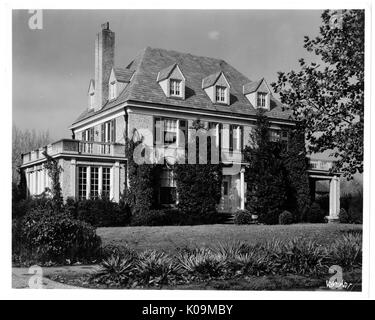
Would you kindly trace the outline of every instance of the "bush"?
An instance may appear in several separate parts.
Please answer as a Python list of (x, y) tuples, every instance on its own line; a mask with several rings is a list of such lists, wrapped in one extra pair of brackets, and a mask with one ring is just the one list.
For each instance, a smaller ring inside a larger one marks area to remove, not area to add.
[(332, 265), (336, 264), (344, 268), (352, 268), (355, 266), (362, 266), (362, 234), (349, 233), (335, 240), (329, 248), (328, 252), (330, 259)]
[(279, 224), (284, 225), (288, 225), (293, 223), (293, 216), (291, 212), (284, 210), (279, 216)]
[(128, 256), (121, 257), (117, 255), (112, 255), (101, 262), (98, 271), (91, 277), (95, 282), (112, 286), (116, 286), (127, 285), (129, 281), (133, 277), (134, 264), (134, 260), (132, 257)]
[(173, 259), (163, 252), (161, 252), (154, 250), (147, 250), (140, 254), (136, 266), (136, 270), (137, 276), (141, 283), (149, 285), (167, 284), (172, 276), (176, 274), (179, 268)]
[(124, 226), (129, 224), (130, 218), (130, 208), (126, 204), (121, 202), (119, 203), (114, 202), (106, 198), (101, 199), (76, 201), (72, 199), (68, 199), (64, 207), (66, 212), (74, 218), (88, 223), (95, 227), (107, 227)]
[(186, 251), (180, 254), (178, 258), (179, 263), (182, 269), (188, 273), (188, 274), (206, 278), (207, 277), (217, 277), (223, 274), (224, 270), (224, 258), (222, 255), (218, 254), (211, 250), (206, 248), (201, 248), (190, 251)]
[(348, 223), (350, 222), (350, 218), (347, 212), (344, 208), (341, 208), (339, 214), (339, 219), (340, 223)]
[(22, 221), (22, 229), (20, 237), (22, 244), (22, 256), (33, 259), (42, 263), (49, 262), (62, 263), (80, 261), (92, 261), (99, 258), (101, 242), (100, 237), (96, 235), (95, 229), (87, 223), (74, 219), (63, 213), (57, 213), (48, 210), (44, 211), (33, 211), (26, 215)]
[(172, 208), (170, 209), (166, 209), (150, 210), (146, 212), (139, 212), (132, 216), (130, 224), (133, 226), (162, 226), (175, 225), (173, 226), (182, 225), (196, 225), (209, 224), (222, 223), (228, 219), (227, 214), (223, 214), (215, 212), (208, 213), (204, 214), (194, 213), (184, 213), (177, 209)]
[(314, 223), (320, 223), (324, 222), (325, 216), (325, 214), (321, 209), (320, 205), (316, 202), (314, 202), (311, 207), (307, 215), (307, 222)]
[(12, 201), (12, 215), (13, 219), (19, 219), (23, 217), (29, 212), (36, 209), (41, 210), (43, 210), (48, 207), (52, 207), (52, 204), (51, 199), (44, 194), (40, 195), (42, 196), (31, 197), (26, 199), (22, 199), (18, 201), (17, 202), (15, 198), (14, 200), (16, 201)]
[(234, 223), (238, 225), (246, 224), (250, 224), (252, 221), (251, 213), (247, 210), (237, 210), (234, 215)]

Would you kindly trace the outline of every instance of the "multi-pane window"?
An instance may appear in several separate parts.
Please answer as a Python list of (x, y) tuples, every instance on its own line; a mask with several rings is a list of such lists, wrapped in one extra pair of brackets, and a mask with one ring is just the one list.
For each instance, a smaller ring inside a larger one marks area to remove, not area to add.
[(104, 154), (109, 154), (110, 152), (110, 147), (111, 149), (110, 143), (114, 143), (116, 139), (115, 136), (116, 130), (116, 126), (115, 128), (116, 123), (115, 118), (111, 120), (101, 124), (101, 142), (104, 142), (101, 146), (101, 153)]
[(103, 195), (105, 197), (110, 197), (111, 183), (111, 170), (109, 167), (85, 166), (78, 166), (78, 197), (80, 200), (89, 198), (96, 199)]
[(110, 193), (110, 168), (103, 167), (102, 172), (102, 193), (104, 197), (109, 197)]
[(97, 167), (91, 167), (90, 180), (90, 198), (93, 199), (97, 199), (99, 196), (99, 168)]
[(267, 93), (258, 92), (257, 95), (257, 106), (260, 107), (266, 107), (266, 99)]
[(170, 80), (170, 96), (181, 96), (181, 80), (171, 79)]
[(226, 101), (226, 92), (227, 88), (223, 86), (216, 86), (216, 102), (218, 102), (225, 103)]
[(116, 82), (112, 82), (111, 84), (110, 82), (109, 89), (109, 95), (110, 97), (108, 98), (112, 99), (116, 98)]
[(164, 118), (166, 119), (159, 118), (155, 118), (155, 122), (154, 125), (155, 129), (154, 136), (154, 140), (155, 144), (164, 145), (169, 145), (177, 142), (177, 121), (176, 119), (172, 119)]
[(87, 195), (87, 167), (78, 167), (78, 196), (79, 200), (86, 199)]
[(289, 139), (289, 135), (287, 130), (274, 129), (270, 129), (269, 132), (269, 137), (270, 141), (275, 142), (280, 141), (283, 146), (287, 151)]

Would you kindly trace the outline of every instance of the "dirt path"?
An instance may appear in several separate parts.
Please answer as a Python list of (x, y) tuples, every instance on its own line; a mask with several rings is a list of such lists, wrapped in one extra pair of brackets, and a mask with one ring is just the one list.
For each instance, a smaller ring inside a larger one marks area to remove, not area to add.
[(71, 266), (51, 267), (47, 267), (39, 268), (41, 267), (21, 268), (12, 268), (12, 288), (23, 289), (30, 289), (28, 288), (37, 289), (80, 289), (80, 288), (53, 281), (47, 278), (50, 275), (57, 275), (62, 273), (66, 274), (67, 273), (82, 274), (86, 274), (95, 271), (96, 266), (87, 266), (83, 265), (81, 266)]

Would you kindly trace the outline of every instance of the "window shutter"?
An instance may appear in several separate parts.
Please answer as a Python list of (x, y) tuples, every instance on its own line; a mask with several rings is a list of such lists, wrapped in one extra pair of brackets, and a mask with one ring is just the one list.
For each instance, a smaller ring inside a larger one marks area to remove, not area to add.
[(93, 127), (88, 130), (90, 130), (89, 139), (90, 141), (94, 141), (94, 127)]
[(116, 119), (112, 119), (114, 120), (111, 120), (111, 142), (113, 142), (114, 143), (116, 139), (115, 140), (116, 126), (115, 128), (116, 123)]
[(105, 123), (101, 124), (101, 142), (105, 142), (105, 124), (103, 124)]
[(161, 118), (157, 117), (153, 119), (155, 119), (154, 126), (154, 144), (160, 144), (162, 143), (161, 134), (161, 130), (163, 126), (163, 124), (161, 120)]

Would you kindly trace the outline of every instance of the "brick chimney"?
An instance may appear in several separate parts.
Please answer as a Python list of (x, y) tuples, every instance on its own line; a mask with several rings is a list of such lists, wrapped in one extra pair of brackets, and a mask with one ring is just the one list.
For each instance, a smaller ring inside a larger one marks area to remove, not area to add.
[(95, 111), (99, 110), (108, 99), (108, 83), (112, 67), (114, 66), (114, 55), (115, 37), (115, 33), (109, 29), (109, 21), (101, 25), (101, 31), (96, 35), (95, 48), (95, 98), (94, 109)]

